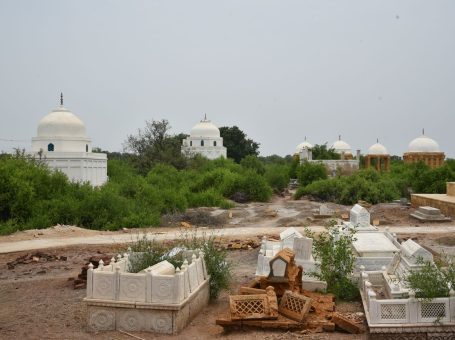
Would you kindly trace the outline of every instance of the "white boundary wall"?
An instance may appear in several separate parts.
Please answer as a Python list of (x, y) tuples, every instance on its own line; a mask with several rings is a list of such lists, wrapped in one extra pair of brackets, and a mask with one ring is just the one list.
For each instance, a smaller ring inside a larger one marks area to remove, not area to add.
[[(449, 297), (437, 298), (430, 301), (422, 301), (415, 298), (415, 293), (409, 291), (409, 298), (391, 299), (378, 299), (373, 289), (373, 286), (380, 286), (382, 278), (378, 277), (370, 277), (371, 275), (366, 276), (362, 275), (360, 290), (364, 307), (370, 327), (376, 325), (390, 325), (397, 326), (401, 325), (430, 324), (435, 325), (435, 323), (450, 324), (455, 324), (455, 291), (451, 290)], [(372, 282), (364, 278), (370, 278)]]
[(163, 304), (180, 304), (194, 292), (206, 281), (208, 277), (203, 256), (197, 258), (194, 254), (190, 265), (185, 259), (182, 269), (177, 268), (173, 275), (154, 274), (151, 268), (147, 268), (144, 273), (130, 273), (126, 272), (128, 265), (128, 255), (125, 254), (123, 258), (119, 258), (117, 262), (113, 258), (110, 264), (105, 267), (102, 263), (97, 269), (89, 268), (87, 275), (87, 299), (96, 299), (114, 301), (121, 301)]

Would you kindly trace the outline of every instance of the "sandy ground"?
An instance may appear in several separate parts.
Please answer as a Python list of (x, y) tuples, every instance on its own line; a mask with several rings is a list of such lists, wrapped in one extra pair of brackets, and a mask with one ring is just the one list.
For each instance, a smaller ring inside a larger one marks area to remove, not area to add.
[[(70, 226), (59, 226), (43, 230), (31, 230), (0, 237), (0, 339), (134, 339), (120, 332), (86, 333), (86, 308), (82, 301), (86, 290), (73, 290), (73, 280), (90, 257), (94, 255), (105, 254), (110, 257), (126, 249), (126, 242), (134, 240), (144, 231), (152, 233), (155, 238), (169, 239), (178, 235), (174, 227), (184, 221), (198, 222), (189, 211), (189, 215), (166, 219), (165, 227), (142, 230), (130, 230), (115, 232), (93, 231)], [(270, 203), (240, 205), (228, 212), (220, 209), (203, 208), (204, 213), (214, 217), (216, 232), (225, 233), (226, 241), (251, 237), (259, 241), (262, 235), (276, 235), (286, 227), (293, 226), (300, 230), (311, 223), (313, 230), (323, 230), (324, 220), (312, 220), (313, 210), (318, 208), (320, 203), (305, 201), (294, 201), (278, 198)], [(325, 333), (307, 334), (249, 329), (224, 332), (222, 327), (215, 325), (217, 315), (225, 313), (228, 307), (228, 292), (224, 292), (217, 302), (210, 304), (179, 336), (165, 336), (147, 333), (135, 333), (135, 335), (147, 339), (210, 339), (214, 338), (227, 339), (366, 339), (366, 334), (357, 336), (341, 333)], [(387, 225), (402, 238), (413, 237), (436, 253), (455, 254), (455, 222), (439, 225), (418, 223), (408, 218), (412, 208), (395, 205), (378, 205), (371, 208), (372, 215)], [(258, 249), (229, 251), (229, 259), (234, 265), (234, 279), (231, 289), (234, 293), (239, 285), (253, 279)], [(7, 263), (27, 253), (33, 253), (33, 248), (57, 257), (63, 256), (67, 259), (19, 264), (12, 269), (8, 269)], [(355, 312), (364, 310), (359, 302), (349, 303), (337, 303), (337, 310)], [(349, 207), (327, 204), (332, 210), (348, 211)], [(212, 228), (202, 229), (212, 233)]]

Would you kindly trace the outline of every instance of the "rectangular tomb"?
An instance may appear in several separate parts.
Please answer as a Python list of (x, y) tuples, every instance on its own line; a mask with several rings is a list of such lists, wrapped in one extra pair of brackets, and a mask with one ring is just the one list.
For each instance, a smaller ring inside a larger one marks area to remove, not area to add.
[(175, 268), (168, 261), (163, 261), (139, 273), (127, 273), (128, 263), (128, 255), (106, 266), (102, 264), (95, 270), (91, 265), (87, 273), (87, 297), (83, 300), (87, 304), (88, 314), (88, 330), (93, 332), (112, 330), (135, 331), (145, 331), (169, 334), (175, 334), (182, 330), (208, 303), (210, 295), (209, 277), (207, 274), (202, 252), (197, 258), (194, 254), (189, 265), (186, 259), (181, 269)]

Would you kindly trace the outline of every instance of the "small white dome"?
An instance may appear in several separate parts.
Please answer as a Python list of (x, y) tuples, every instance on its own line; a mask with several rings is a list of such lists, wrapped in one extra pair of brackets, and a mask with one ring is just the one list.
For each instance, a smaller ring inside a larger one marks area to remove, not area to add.
[(300, 153), (304, 148), (311, 149), (313, 148), (313, 145), (305, 140), (305, 141), (297, 145), (295, 150), (295, 154), (300, 154)]
[(388, 155), (388, 151), (387, 150), (382, 144), (378, 143), (374, 144), (368, 149), (368, 154), (371, 155)]
[(334, 152), (340, 153), (340, 154), (344, 152), (345, 153), (352, 153), (351, 148), (349, 144), (340, 139), (336, 141), (335, 141), (331, 147), (332, 148), (336, 151)]
[(202, 120), (191, 129), (190, 136), (193, 137), (201, 137), (218, 138), (220, 137), (220, 133), (219, 129), (210, 121), (205, 118)]
[(420, 136), (420, 137), (416, 138), (410, 142), (408, 148), (408, 152), (440, 152), (438, 143), (432, 139), (424, 135)]
[(42, 118), (39, 123), (37, 131), (37, 137), (70, 137), (87, 138), (85, 124), (75, 115), (63, 106), (60, 106)]

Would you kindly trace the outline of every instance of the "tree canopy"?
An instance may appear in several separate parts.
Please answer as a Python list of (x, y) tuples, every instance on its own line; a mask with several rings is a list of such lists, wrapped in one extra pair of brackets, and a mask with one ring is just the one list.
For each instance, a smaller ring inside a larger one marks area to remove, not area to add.
[(153, 120), (151, 121), (146, 121), (146, 125), (144, 129), (138, 129), (137, 135), (129, 135), (124, 144), (124, 150), (132, 152), (138, 156), (133, 159), (133, 163), (142, 174), (146, 174), (155, 165), (160, 163), (169, 164), (179, 169), (184, 168), (186, 164), (186, 160), (184, 156), (181, 152), (181, 140), (187, 136), (183, 134), (175, 135), (169, 134), (170, 126), (168, 121), (164, 119), (160, 121)]
[(220, 128), (220, 134), (223, 139), (223, 143), (227, 150), (227, 157), (234, 159), (234, 161), (238, 163), (245, 157), (249, 155), (258, 156), (259, 152), (258, 150), (260, 144), (248, 138), (248, 136), (241, 130), (237, 126), (229, 127), (224, 126)]
[(312, 149), (312, 159), (315, 160), (323, 160), (340, 159), (340, 155), (336, 153), (334, 149), (333, 148), (329, 148), (327, 147), (327, 143), (319, 145), (318, 144), (314, 145)]

